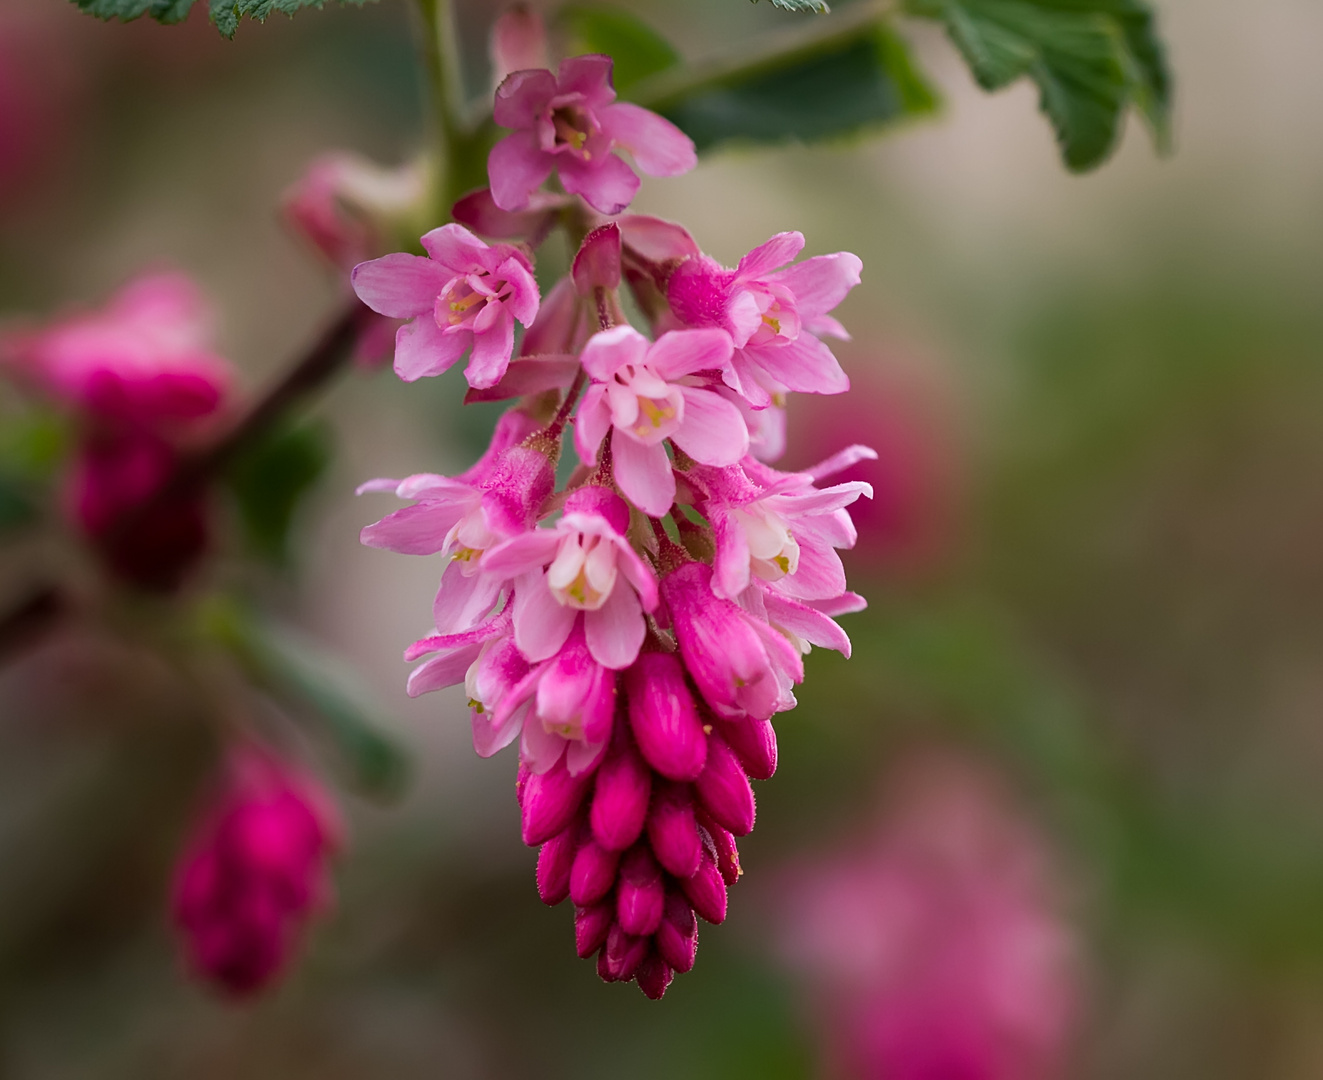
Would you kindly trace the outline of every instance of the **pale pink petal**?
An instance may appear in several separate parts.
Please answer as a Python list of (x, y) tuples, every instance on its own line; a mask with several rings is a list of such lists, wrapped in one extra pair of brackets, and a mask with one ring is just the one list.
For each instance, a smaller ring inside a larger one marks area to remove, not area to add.
[(722, 372), (723, 382), (753, 410), (764, 410), (771, 405), (772, 399), (768, 390), (762, 387), (758, 380), (758, 370), (749, 361), (748, 356), (744, 349), (736, 349), (732, 355), (731, 361)]
[(640, 186), (640, 180), (628, 164), (612, 153), (587, 164), (566, 155), (559, 155), (558, 172), (566, 193), (581, 195), (593, 208), (604, 214), (611, 215), (620, 213), (629, 205)]
[(549, 64), (545, 26), (540, 13), (521, 7), (514, 7), (502, 13), (493, 24), (489, 40), (489, 54), (492, 62), (494, 82), (499, 86), (512, 72), (547, 68)]
[(432, 312), (438, 295), (453, 274), (428, 258), (405, 253), (393, 253), (378, 259), (358, 264), (351, 273), (351, 283), (356, 294), (372, 310), (392, 318), (408, 318)]
[(731, 358), (734, 349), (730, 336), (725, 330), (713, 328), (673, 330), (662, 335), (647, 352), (647, 362), (662, 378), (671, 381), (698, 371), (723, 369)]
[(433, 607), (434, 622), (440, 633), (451, 633), (470, 628), (489, 614), (498, 599), (503, 581), (501, 577), (480, 571), (469, 575), (464, 574), (465, 564), (452, 560), (443, 573)]
[(364, 482), (355, 489), (355, 494), (360, 495), (368, 493), (375, 493), (394, 492), (402, 481), (386, 478), (379, 478)]
[(702, 464), (717, 466), (732, 465), (744, 457), (749, 450), (749, 438), (742, 415), (734, 405), (710, 391), (687, 387), (680, 389), (685, 402), (684, 420), (671, 439), (691, 457)]
[(634, 104), (618, 103), (599, 110), (598, 117), (605, 133), (630, 151), (640, 170), (651, 176), (666, 177), (680, 175), (693, 169), (698, 161), (693, 141), (672, 123), (655, 113)]
[(676, 488), (672, 467), (662, 443), (646, 446), (615, 430), (612, 435), (612, 449), (614, 477), (626, 497), (643, 512), (653, 516), (662, 516), (669, 511), (674, 500)]
[(483, 265), (483, 259), (489, 249), (488, 245), (460, 224), (450, 223), (425, 233), (421, 238), (421, 244), (432, 260), (446, 269), (448, 277), (458, 274), (466, 274)]
[[(519, 130), (501, 140), (493, 147), (488, 160), (488, 173), (493, 200), (499, 209), (510, 211), (521, 211), (528, 207), (531, 195), (550, 175), (554, 163), (553, 156), (543, 152), (537, 144), (536, 137), (531, 130)], [(520, 72), (510, 78), (517, 78)]]
[(506, 578), (518, 577), (535, 570), (539, 571), (554, 558), (561, 539), (555, 530), (539, 529), (511, 538), (496, 545), (482, 555), (482, 564), (485, 572)]
[(633, 590), (617, 585), (599, 610), (585, 612), (584, 626), (589, 650), (596, 661), (608, 669), (621, 670), (629, 666), (636, 659), (646, 631), (646, 626), (638, 598)]
[(750, 551), (744, 530), (724, 513), (717, 512), (710, 515), (710, 521), (713, 528), (716, 549), (713, 567), (713, 593), (731, 600), (748, 588), (750, 577)]
[(584, 95), (590, 105), (604, 104), (614, 99), (615, 93), (612, 82), (612, 58), (601, 54), (588, 54), (564, 59), (559, 64), (556, 89), (558, 94), (580, 93)]
[(450, 367), (460, 358), (471, 343), (472, 335), (468, 332), (444, 334), (429, 312), (400, 327), (396, 334), (394, 370), (401, 379), (408, 382), (442, 373)]
[(434, 554), (443, 548), (447, 534), (464, 512), (461, 507), (445, 503), (425, 502), (397, 510), (381, 520), (362, 529), (359, 540), (365, 546), (393, 551), (398, 553), (419, 555)]
[(794, 259), (804, 247), (805, 240), (802, 234), (796, 231), (778, 233), (763, 244), (755, 248), (742, 258), (736, 268), (737, 277), (747, 279), (760, 279)]
[(781, 345), (753, 346), (742, 350), (745, 359), (757, 368), (766, 373), (777, 383), (789, 391), (826, 394), (843, 393), (849, 389), (849, 380), (828, 347), (810, 334), (802, 333), (796, 340)]
[(406, 692), (411, 697), (464, 682), (468, 670), (480, 652), (481, 645), (473, 645), (428, 660), (412, 670), (408, 678)]
[(553, 354), (512, 360), (501, 378), (494, 386), (480, 389), (470, 389), (465, 395), (465, 403), (503, 400), (570, 386), (579, 367), (578, 357), (570, 355), (557, 355)]
[(508, 715), (502, 716), (499, 720), (490, 713), (480, 713), (476, 710), (471, 710), (471, 720), (474, 750), (479, 756), (485, 758), (491, 757), (514, 741), (521, 732), (530, 704), (526, 699), (521, 705)]
[(520, 576), (515, 591), (514, 610), (515, 641), (520, 651), (530, 663), (534, 663), (551, 658), (560, 649), (571, 632), (578, 612), (574, 609), (559, 603), (547, 587), (544, 576), (539, 570)]
[(813, 257), (775, 274), (771, 280), (790, 288), (794, 295), (801, 318), (806, 320), (823, 315), (835, 308), (861, 280), (862, 260), (848, 251)]
[(830, 513), (854, 503), (861, 496), (873, 498), (873, 485), (863, 481), (850, 481), (822, 489), (812, 489), (801, 494), (772, 495), (775, 508), (797, 515)]
[(798, 566), (795, 573), (780, 580), (777, 584), (778, 590), (790, 597), (805, 600), (815, 600), (826, 599), (840, 595), (846, 589), (846, 578), (840, 557), (834, 548), (825, 544), (816, 544), (801, 536)]
[(826, 600), (812, 601), (808, 605), (831, 617), (854, 613), (865, 610), (868, 605), (867, 600), (858, 594), (851, 592), (845, 592), (841, 596)]
[(572, 741), (568, 743), (566, 750), (566, 762), (568, 771), (571, 776), (577, 776), (592, 769), (602, 756), (608, 744), (608, 739), (595, 743), (580, 741)]
[(534, 715), (529, 717), (523, 726), (520, 757), (522, 762), (528, 766), (533, 773), (540, 775), (545, 773), (555, 766), (565, 751), (567, 740), (560, 736), (548, 732), (537, 717)]
[(499, 126), (515, 129), (529, 127), (557, 91), (555, 78), (549, 70), (533, 69), (515, 71), (502, 81), (495, 94), (493, 118)]
[(495, 310), (494, 325), (483, 333), (474, 332), (472, 353), (465, 371), (465, 377), (471, 387), (482, 389), (494, 386), (504, 374), (513, 351), (514, 341), (514, 320), (509, 310), (502, 305), (487, 305)]
[(877, 460), (878, 456), (876, 451), (869, 447), (858, 444), (854, 444), (804, 471), (814, 480), (818, 481), (847, 469), (860, 462)]
[(511, 612), (507, 609), (497, 613), (483, 623), (468, 630), (451, 634), (430, 636), (414, 642), (404, 652), (405, 662), (411, 662), (431, 652), (450, 651), (485, 642), (509, 633), (512, 621)]
[(787, 600), (770, 593), (765, 597), (769, 616), (772, 623), (815, 645), (836, 650), (848, 659), (851, 654), (851, 644), (847, 635), (841, 627), (825, 614), (806, 605)]
[(622, 539), (616, 543), (617, 550), (616, 563), (618, 569), (638, 594), (643, 609), (650, 612), (656, 608), (658, 601), (658, 588), (656, 579), (651, 567), (634, 549), (627, 539)]
[(611, 426), (611, 411), (604, 386), (597, 384), (590, 387), (575, 417), (574, 438), (575, 447), (581, 461), (588, 466), (596, 466), (598, 451), (603, 439)]
[(631, 326), (622, 324), (593, 335), (582, 350), (580, 360), (590, 377), (600, 382), (607, 382), (619, 368), (628, 364), (641, 364), (648, 352), (649, 344), (644, 336)]
[(801, 323), (802, 329), (820, 337), (824, 336), (831, 337), (844, 341), (851, 341), (852, 337), (842, 324), (832, 316), (822, 314), (803, 319)]
[(535, 321), (539, 307), (539, 291), (533, 275), (521, 259), (512, 256), (501, 263), (495, 272), (495, 277), (505, 279), (512, 289), (511, 294), (505, 305), (522, 326), (528, 327)]

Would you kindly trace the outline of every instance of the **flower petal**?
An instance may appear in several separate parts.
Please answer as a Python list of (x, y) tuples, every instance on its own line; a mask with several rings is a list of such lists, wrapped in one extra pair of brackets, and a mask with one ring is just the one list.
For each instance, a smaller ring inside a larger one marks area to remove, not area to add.
[(647, 446), (616, 430), (612, 434), (612, 448), (614, 477), (626, 497), (643, 512), (653, 516), (661, 516), (668, 512), (674, 500), (676, 489), (670, 461), (662, 443)]
[(468, 670), (480, 652), (481, 645), (472, 645), (430, 659), (412, 670), (408, 678), (406, 691), (409, 697), (416, 697), (422, 694), (464, 682)]
[(515, 642), (522, 654), (532, 663), (548, 659), (560, 649), (571, 632), (578, 612), (574, 609), (559, 603), (551, 593), (540, 570), (519, 577), (515, 590), (514, 610)]
[(861, 280), (862, 261), (855, 255), (847, 251), (833, 254), (817, 256), (787, 268), (774, 276), (773, 280), (790, 288), (794, 295), (801, 318), (805, 320), (823, 315), (834, 309)]
[(493, 201), (499, 209), (510, 211), (521, 211), (528, 207), (532, 193), (548, 178), (554, 165), (553, 156), (541, 151), (532, 129), (518, 130), (494, 145), (488, 159), (488, 173)]
[(495, 318), (494, 325), (487, 331), (474, 334), (472, 351), (469, 362), (465, 370), (465, 377), (470, 386), (477, 389), (484, 389), (495, 385), (504, 375), (513, 351), (514, 339), (514, 320), (510, 311), (502, 305)]
[(508, 128), (526, 128), (532, 125), (541, 109), (545, 107), (557, 91), (555, 78), (550, 71), (542, 69), (532, 69), (513, 72), (502, 81), (495, 94), (493, 118), (498, 125)]
[(503, 582), (501, 577), (480, 571), (472, 574), (464, 574), (465, 564), (453, 559), (443, 573), (433, 607), (434, 622), (440, 633), (453, 633), (470, 628), (487, 616), (497, 602)]
[(424, 314), (401, 326), (396, 334), (394, 369), (397, 375), (406, 382), (440, 374), (449, 368), (461, 357), (472, 341), (470, 332), (444, 333), (430, 314)]
[(588, 466), (596, 466), (600, 445), (611, 425), (611, 409), (607, 400), (605, 388), (600, 384), (590, 387), (575, 417), (574, 438), (575, 447), (581, 461)]
[(599, 382), (607, 382), (619, 368), (629, 364), (641, 364), (648, 352), (649, 344), (646, 338), (638, 331), (626, 324), (621, 324), (593, 335), (583, 348), (580, 360), (590, 377)]
[(609, 669), (620, 670), (629, 666), (636, 659), (646, 631), (646, 627), (638, 597), (633, 590), (617, 585), (602, 607), (594, 611), (585, 612), (584, 626), (589, 650), (596, 661)]
[(657, 114), (637, 105), (621, 102), (599, 110), (598, 117), (604, 132), (631, 153), (639, 169), (648, 175), (662, 177), (681, 175), (693, 169), (698, 162), (693, 140), (672, 123)]
[(736, 407), (713, 392), (684, 386), (681, 390), (685, 403), (684, 420), (672, 436), (673, 441), (691, 457), (702, 464), (717, 466), (732, 465), (744, 457), (749, 450), (749, 436), (742, 416)]
[(797, 339), (783, 344), (747, 347), (741, 351), (745, 360), (757, 371), (769, 376), (772, 382), (790, 391), (825, 394), (843, 393), (849, 389), (849, 380), (829, 348), (818, 339), (807, 333), (801, 333)]
[(614, 154), (608, 154), (589, 164), (560, 154), (557, 164), (562, 185), (567, 193), (580, 195), (592, 206), (603, 214), (612, 215), (622, 212), (632, 201), (640, 186), (640, 180), (628, 164)]
[(363, 545), (404, 554), (427, 555), (442, 551), (448, 532), (463, 515), (463, 507), (451, 503), (435, 502), (424, 502), (411, 506), (405, 507), (362, 529), (359, 540)]
[(482, 555), (482, 565), (485, 572), (506, 578), (518, 577), (534, 571), (539, 571), (554, 558), (561, 539), (555, 530), (539, 529), (506, 540), (494, 546)]
[(423, 234), (420, 243), (433, 261), (447, 270), (447, 279), (455, 274), (470, 274), (477, 267), (483, 267), (490, 247), (462, 225), (449, 223)]
[(351, 274), (351, 284), (358, 297), (372, 310), (392, 318), (410, 318), (432, 311), (437, 297), (452, 274), (430, 259), (406, 253), (395, 253), (356, 265)]
[(736, 268), (737, 277), (749, 279), (763, 278), (773, 271), (793, 260), (805, 246), (805, 240), (802, 234), (796, 231), (778, 233), (762, 245), (755, 248), (742, 258)]
[(662, 335), (648, 350), (647, 363), (664, 379), (671, 381), (701, 370), (721, 370), (730, 360), (734, 349), (730, 336), (725, 330), (714, 328), (672, 330)]

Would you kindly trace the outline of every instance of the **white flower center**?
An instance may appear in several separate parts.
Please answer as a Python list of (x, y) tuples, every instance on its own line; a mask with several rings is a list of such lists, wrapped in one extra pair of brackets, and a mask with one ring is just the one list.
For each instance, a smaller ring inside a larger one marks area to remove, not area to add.
[(679, 388), (668, 383), (645, 365), (627, 364), (618, 369), (607, 384), (607, 397), (611, 408), (613, 425), (641, 443), (651, 445), (661, 442), (679, 428), (684, 416), (684, 401)]
[(609, 597), (617, 579), (616, 549), (610, 541), (600, 536), (577, 532), (566, 535), (561, 542), (556, 556), (547, 571), (547, 581), (553, 595), (561, 604), (581, 610), (590, 611), (600, 609)]
[(777, 515), (755, 505), (734, 509), (731, 514), (744, 533), (749, 547), (751, 571), (763, 581), (776, 581), (797, 571), (800, 552), (799, 546), (784, 519)]

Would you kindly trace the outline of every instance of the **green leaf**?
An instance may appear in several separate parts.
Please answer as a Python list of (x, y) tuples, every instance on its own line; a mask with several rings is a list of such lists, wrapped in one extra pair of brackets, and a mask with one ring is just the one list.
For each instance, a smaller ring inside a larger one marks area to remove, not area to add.
[[(128, 21), (147, 16), (166, 24), (181, 22), (189, 13), (196, 0), (72, 0), (81, 10), (98, 18)], [(325, 0), (210, 0), (209, 11), (211, 21), (224, 36), (232, 38), (242, 17), (249, 17), (261, 22), (274, 12), (290, 15), (305, 7), (323, 8)], [(371, 0), (340, 0), (360, 7)]]
[(668, 117), (691, 137), (700, 151), (731, 141), (774, 143), (793, 141), (813, 143), (852, 135), (874, 126), (934, 111), (938, 98), (913, 63), (906, 44), (883, 23), (874, 22), (754, 62), (665, 86), (665, 77), (641, 89), (652, 91), (634, 99)]
[(319, 422), (277, 430), (236, 459), (228, 469), (225, 478), (236, 503), (247, 538), (257, 554), (276, 562), (284, 562), (288, 556), (290, 531), (298, 505), (324, 471), (331, 457), (331, 438), (327, 427)]
[(942, 21), (980, 86), (993, 92), (1027, 75), (1040, 89), (1040, 106), (1053, 125), (1066, 165), (1075, 172), (1098, 166), (1114, 149), (1127, 106), (1134, 105), (1149, 122), (1161, 147), (1168, 138), (1171, 88), (1162, 45), (1157, 37), (1154, 14), (1143, 0), (908, 0), (909, 12)]
[(232, 653), (254, 681), (296, 709), (303, 716), (316, 716), (317, 730), (339, 760), (348, 782), (366, 794), (391, 798), (401, 792), (409, 771), (406, 752), (382, 731), (384, 725), (373, 718), (376, 710), (364, 703), (370, 696), (341, 659), (329, 655), (308, 638), (291, 628), (261, 621), (228, 599), (216, 598), (206, 605), (201, 614), (203, 633)]
[(678, 65), (681, 59), (673, 47), (652, 28), (632, 14), (619, 9), (594, 6), (573, 5), (562, 10), (558, 16), (568, 35), (571, 54), (602, 53), (612, 56), (615, 87), (622, 93), (644, 79)]

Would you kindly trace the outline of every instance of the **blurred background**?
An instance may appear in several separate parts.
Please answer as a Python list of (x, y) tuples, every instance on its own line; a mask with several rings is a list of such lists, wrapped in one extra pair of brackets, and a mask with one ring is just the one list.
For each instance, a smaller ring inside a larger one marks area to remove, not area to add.
[[(467, 468), (485, 444), (494, 411), (460, 412), (460, 372), (406, 387), (387, 371), (350, 373), (319, 403), (336, 456), (297, 521), (291, 565), (260, 579), (267, 600), (357, 669), (413, 763), (408, 787), (390, 804), (343, 796), (351, 847), (337, 866), (338, 908), (311, 932), (303, 961), (274, 993), (241, 1007), (221, 1001), (181, 973), (166, 915), (168, 880), (209, 751), (195, 721), (199, 703), (122, 645), (64, 630), (0, 671), (0, 1077), (155, 1077), (799, 1077), (851, 1072), (831, 957), (893, 927), (892, 864), (938, 866), (946, 890), (1006, 895), (1031, 911), (1049, 974), (996, 970), (1048, 1025), (1041, 1062), (997, 1077), (1292, 1080), (1323, 1076), (1323, 172), (1323, 8), (1309, 0), (1158, 0), (1177, 83), (1175, 154), (1161, 159), (1133, 121), (1114, 160), (1086, 178), (1064, 172), (1029, 84), (985, 96), (934, 26), (902, 26), (945, 100), (938, 116), (841, 146), (718, 152), (684, 178), (645, 182), (636, 209), (678, 220), (727, 265), (775, 231), (801, 229), (813, 254), (849, 248), (864, 258), (864, 282), (838, 312), (855, 339), (839, 353), (856, 386), (848, 398), (792, 402), (788, 465), (805, 466), (852, 440), (880, 449), (849, 570), (870, 611), (845, 619), (855, 657), (814, 652), (796, 711), (779, 718), (780, 772), (757, 787), (760, 826), (746, 842), (727, 924), (702, 928), (698, 965), (655, 1004), (628, 986), (606, 985), (573, 953), (570, 906), (543, 908), (519, 832), (512, 753), (477, 759), (460, 690), (406, 699), (401, 648), (425, 630), (440, 564), (359, 547), (358, 529), (386, 512), (385, 499), (351, 494), (364, 479)], [(280, 371), (337, 308), (342, 286), (279, 221), (280, 194), (320, 151), (343, 146), (392, 165), (416, 152), (424, 123), (410, 14), (402, 0), (246, 24), (226, 43), (196, 11), (183, 27), (101, 24), (58, 0), (0, 0), (0, 318), (38, 318), (96, 304), (138, 270), (168, 264), (193, 274), (215, 300), (222, 348), (254, 392)], [(641, 0), (629, 5), (691, 55), (783, 27), (790, 17), (763, 4)], [(0, 536), (0, 584), (13, 596), (56, 557), (42, 542)], [(806, 947), (823, 919), (847, 940)], [(831, 918), (831, 897), (850, 894), (859, 910)], [(863, 885), (840, 868), (884, 866)]]

